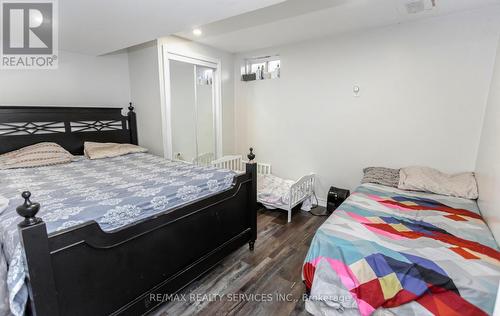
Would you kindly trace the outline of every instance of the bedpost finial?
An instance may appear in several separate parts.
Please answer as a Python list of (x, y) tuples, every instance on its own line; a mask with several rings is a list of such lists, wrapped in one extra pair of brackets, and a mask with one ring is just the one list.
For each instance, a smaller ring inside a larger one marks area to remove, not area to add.
[(134, 107), (132, 103), (133, 102), (129, 102), (129, 108), (128, 106), (129, 111), (133, 112), (134, 111)]
[(40, 218), (35, 217), (38, 212), (39, 212), (40, 208), (40, 203), (34, 203), (30, 201), (31, 194), (29, 191), (25, 191), (21, 194), (24, 200), (24, 203), (16, 208), (17, 213), (21, 216), (25, 218), (23, 222), (20, 223), (20, 226), (26, 227), (27, 226), (31, 226), (38, 223), (42, 221)]
[(251, 147), (249, 148), (250, 152), (247, 156), (247, 158), (248, 158), (250, 162), (254, 160), (255, 158), (255, 154), (253, 152), (253, 148)]
[(22, 197), (26, 200), (24, 201), (29, 201), (30, 196), (31, 198), (31, 193), (29, 191), (25, 191), (22, 193)]

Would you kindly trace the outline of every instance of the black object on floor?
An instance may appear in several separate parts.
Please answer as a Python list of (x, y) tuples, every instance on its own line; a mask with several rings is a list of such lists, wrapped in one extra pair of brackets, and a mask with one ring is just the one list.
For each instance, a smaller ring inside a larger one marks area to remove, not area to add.
[(327, 200), (327, 212), (331, 214), (334, 210), (340, 206), (349, 196), (350, 195), (350, 191), (346, 189), (337, 188), (332, 186), (329, 191), (328, 193)]

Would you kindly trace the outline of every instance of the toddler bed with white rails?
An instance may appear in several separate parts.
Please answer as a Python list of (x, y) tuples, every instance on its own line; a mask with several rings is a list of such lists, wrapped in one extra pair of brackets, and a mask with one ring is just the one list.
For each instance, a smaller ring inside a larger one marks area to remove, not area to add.
[[(288, 212), (288, 222), (291, 222), (291, 213), (293, 208), (307, 200), (313, 197), (314, 193), (315, 179), (315, 174), (304, 175), (296, 181), (284, 179), (278, 177), (271, 174), (271, 165), (266, 163), (257, 163), (257, 200), (267, 208), (272, 209), (281, 209)], [(229, 169), (241, 173), (245, 172), (245, 167), (248, 162), (243, 160), (241, 155), (228, 155), (216, 160), (212, 161), (212, 166), (223, 169)]]

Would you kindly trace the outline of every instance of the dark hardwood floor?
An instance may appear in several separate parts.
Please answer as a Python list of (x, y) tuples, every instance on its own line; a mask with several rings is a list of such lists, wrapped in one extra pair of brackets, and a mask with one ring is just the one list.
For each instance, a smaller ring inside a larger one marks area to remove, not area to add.
[(291, 224), (286, 223), (286, 211), (260, 209), (258, 213), (258, 238), (253, 252), (249, 251), (248, 246), (242, 247), (218, 264), (216, 268), (175, 296), (174, 300), (161, 306), (153, 315), (157, 316), (176, 315), (191, 315), (195, 314), (210, 315), (308, 315), (304, 308), (303, 296), (305, 289), (301, 277), (301, 268), (311, 240), (317, 228), (325, 221), (327, 217), (320, 217), (298, 210), (293, 213)]

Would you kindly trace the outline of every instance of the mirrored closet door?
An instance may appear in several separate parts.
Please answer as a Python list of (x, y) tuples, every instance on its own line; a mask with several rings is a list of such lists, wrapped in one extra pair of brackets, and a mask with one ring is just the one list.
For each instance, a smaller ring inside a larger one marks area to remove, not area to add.
[(170, 86), (171, 146), (172, 158), (202, 165), (208, 165), (217, 157), (216, 136), (216, 115), (214, 79), (217, 70), (216, 66), (212, 67), (206, 63), (202, 65), (188, 61), (184, 61), (169, 59)]
[(213, 77), (214, 69), (207, 67), (195, 65), (196, 71), (196, 85), (195, 89), (196, 93), (196, 113), (197, 149), (197, 159), (195, 159), (195, 163), (207, 165), (211, 163), (211, 161), (215, 159), (215, 154), (214, 121), (214, 110)]

